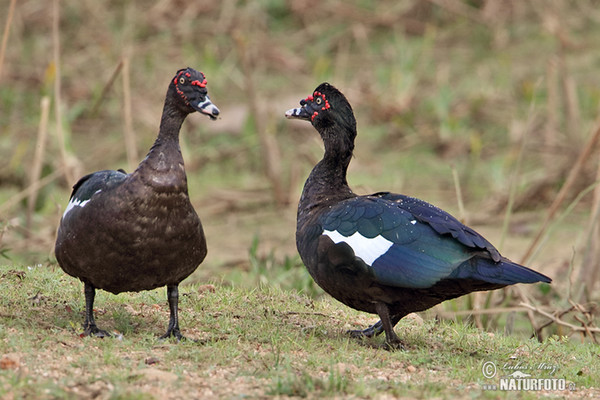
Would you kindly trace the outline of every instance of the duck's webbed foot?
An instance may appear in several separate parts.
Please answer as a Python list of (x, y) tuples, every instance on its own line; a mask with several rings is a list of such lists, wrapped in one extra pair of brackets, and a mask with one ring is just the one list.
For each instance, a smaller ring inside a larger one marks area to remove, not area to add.
[(161, 340), (167, 339), (172, 337), (176, 339), (178, 340), (176, 341), (188, 340), (186, 337), (182, 335), (178, 327), (173, 329), (170, 325), (166, 333), (159, 337), (160, 341)]
[(406, 346), (404, 342), (394, 333), (393, 338), (387, 337), (386, 336), (386, 340), (383, 346), (383, 349), (390, 351), (401, 350), (406, 350)]
[(351, 330), (347, 332), (351, 337), (358, 338), (371, 338), (379, 335), (384, 332), (386, 333), (386, 341), (384, 347), (387, 350), (405, 349), (405, 345), (396, 334), (393, 328), (400, 320), (405, 315), (399, 314), (391, 316), (389, 314), (389, 310), (388, 306), (380, 302), (377, 306), (377, 312), (381, 319), (376, 323), (363, 330)]
[(396, 315), (390, 316), (389, 309), (388, 305), (384, 303), (376, 303), (376, 310), (381, 320), (382, 328), (386, 335), (386, 341), (384, 347), (385, 349), (390, 351), (399, 349), (404, 351), (405, 347), (403, 343), (394, 331), (394, 327), (403, 316), (404, 315)]
[[(352, 330), (346, 331), (350, 336), (356, 338), (371, 338), (379, 335), (384, 332), (384, 323), (380, 320), (374, 324), (363, 330)], [(399, 322), (403, 315), (397, 314), (399, 315), (394, 315), (390, 317), (390, 324), (392, 328)]]
[(352, 338), (371, 338), (377, 336), (383, 332), (383, 325), (381, 321), (374, 324), (363, 330), (350, 330), (345, 333), (349, 334)]

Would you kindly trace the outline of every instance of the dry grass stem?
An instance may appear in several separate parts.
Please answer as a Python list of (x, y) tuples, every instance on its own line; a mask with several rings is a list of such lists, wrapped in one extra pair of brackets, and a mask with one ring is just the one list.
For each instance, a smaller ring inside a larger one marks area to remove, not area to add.
[(117, 65), (114, 70), (106, 84), (104, 86), (100, 95), (96, 101), (91, 109), (90, 114), (91, 117), (96, 117), (98, 113), (100, 107), (104, 101), (108, 92), (113, 86), (115, 81), (122, 69), (124, 61), (123, 62), (123, 58)]
[(521, 138), (517, 159), (510, 177), (509, 186), (509, 194), (505, 213), (502, 228), (500, 240), (498, 248), (502, 250), (504, 246), (514, 209), (514, 205), (517, 193), (518, 183), (521, 172), (521, 168), (526, 147), (528, 135), (531, 131), (531, 128), (535, 118), (534, 108), (535, 104), (531, 101), (528, 114), (528, 119), (524, 129), (521, 135), (519, 135)]
[[(460, 179), (456, 168), (453, 164), (451, 167), (454, 185), (459, 213), (459, 218), (464, 224), (468, 224), (466, 213), (464, 205), (461, 187), (460, 183)], [(472, 304), (471, 309), (477, 308), (481, 298), (480, 293), (475, 292), (468, 295), (471, 297)], [(474, 321), (477, 327), (481, 329), (483, 328), (483, 323), (480, 314), (474, 313)]]
[(579, 278), (576, 298), (582, 301), (590, 300), (600, 276), (600, 210), (595, 207), (599, 199), (595, 198), (587, 231), (587, 241), (581, 268), (579, 272)]
[[(41, 100), (41, 114), (35, 151), (29, 177), (29, 186), (33, 186), (34, 182), (38, 181), (41, 175), (42, 166), (45, 152), (46, 141), (48, 129), (47, 130), (49, 115), (50, 101), (49, 97), (45, 96)], [(26, 227), (28, 232), (30, 231), (32, 218), (33, 213), (35, 209), (35, 205), (37, 198), (38, 190), (32, 190), (28, 196), (26, 220)]]
[(435, 313), (441, 317), (445, 319), (451, 319), (455, 317), (461, 316), (470, 316), (493, 315), (498, 315), (505, 314), (511, 312), (521, 312), (528, 311), (529, 308), (522, 306), (514, 306), (510, 307), (499, 307), (478, 309), (466, 310), (451, 311), (441, 310), (436, 310)]
[(566, 68), (566, 62), (562, 63), (565, 65), (563, 82), (567, 109), (567, 115), (568, 117), (567, 124), (569, 131), (567, 134), (572, 138), (577, 139), (574, 143), (580, 143), (581, 125), (581, 118), (579, 101), (577, 93), (577, 88), (575, 80), (568, 72)]
[(11, 0), (9, 7), (5, 25), (0, 48), (0, 81), (2, 76), (5, 54), (6, 49), (10, 32), (10, 28), (12, 23), (16, 1), (17, 0)]
[(451, 166), (455, 192), (456, 194), (457, 202), (459, 213), (459, 218), (463, 223), (467, 224), (467, 217), (464, 205), (460, 181), (456, 167), (453, 165)]
[(565, 183), (561, 188), (555, 199), (549, 208), (546, 217), (533, 240), (521, 260), (522, 264), (527, 262), (527, 261), (534, 251), (550, 223), (554, 218), (558, 210), (565, 200), (573, 185), (576, 181), (583, 167), (595, 148), (597, 143), (600, 138), (600, 119), (596, 124), (596, 129), (594, 133), (590, 138), (580, 153), (575, 163), (571, 169)]
[(66, 181), (70, 183), (75, 182), (75, 177), (69, 163), (66, 147), (66, 140), (63, 128), (63, 121), (61, 104), (62, 100), (61, 95), (61, 75), (60, 52), (60, 33), (59, 29), (60, 23), (60, 0), (53, 0), (52, 32), (53, 46), (53, 60), (55, 68), (54, 87), (54, 105), (56, 124), (56, 133), (61, 156), (62, 170), (64, 172)]
[(123, 71), (122, 75), (123, 93), (124, 126), (124, 137), (127, 156), (128, 166), (130, 171), (133, 171), (136, 167), (139, 161), (138, 156), (135, 133), (133, 127), (133, 121), (131, 99), (130, 70), (130, 61), (128, 56), (124, 56), (122, 62), (122, 67)]
[(265, 114), (261, 112), (261, 106), (259, 102), (257, 87), (254, 84), (255, 80), (255, 61), (249, 51), (248, 46), (248, 39), (242, 36), (240, 32), (236, 32), (234, 36), (244, 78), (244, 87), (246, 94), (248, 105), (259, 141), (261, 157), (264, 172), (271, 185), (275, 202), (279, 207), (288, 203), (286, 192), (282, 187), (280, 150), (273, 133), (274, 127), (274, 122), (266, 121), (259, 116)]
[[(535, 112), (535, 102), (531, 101), (529, 105), (528, 117), (526, 125), (521, 137), (521, 142), (519, 147), (519, 151), (515, 166), (512, 172), (509, 185), (509, 196), (505, 214), (503, 221), (502, 231), (501, 235), (499, 248), (502, 249), (508, 232), (513, 211), (514, 202), (516, 197), (518, 179), (520, 175), (521, 166), (523, 161), (528, 135), (531, 131), (531, 128), (534, 120)], [(535, 318), (531, 310), (527, 310), (527, 315), (533, 329), (538, 340), (542, 340), (541, 331), (537, 325)], [(517, 285), (514, 289), (522, 302), (528, 302), (525, 292)], [(487, 300), (491, 300), (489, 296)]]
[(2, 204), (0, 206), (0, 216), (4, 215), (7, 212), (13, 207), (22, 201), (27, 198), (34, 192), (56, 180), (58, 178), (65, 174), (64, 166), (54, 170), (53, 172), (45, 177), (34, 182), (23, 190), (15, 194)]
[[(546, 108), (546, 120), (544, 134), (544, 141), (547, 146), (555, 146), (558, 142), (557, 136), (559, 131), (559, 124), (558, 117), (560, 114), (560, 100), (558, 76), (558, 67), (557, 65), (560, 61), (555, 57), (551, 57), (547, 63), (546, 70), (547, 101)], [(546, 169), (554, 168), (555, 164), (555, 156), (550, 152), (543, 152), (543, 159)]]
[(591, 216), (587, 230), (587, 244), (584, 255), (581, 269), (579, 275), (580, 289), (579, 296), (575, 297), (581, 301), (590, 300), (590, 295), (594, 292), (594, 288), (600, 279), (600, 183), (600, 157), (597, 161), (598, 165), (596, 175), (596, 186), (593, 193), (593, 198), (590, 216)]

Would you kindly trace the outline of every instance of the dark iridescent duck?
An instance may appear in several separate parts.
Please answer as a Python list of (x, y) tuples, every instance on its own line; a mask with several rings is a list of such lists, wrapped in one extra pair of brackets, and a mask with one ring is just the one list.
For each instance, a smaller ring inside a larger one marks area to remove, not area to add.
[(351, 106), (343, 94), (330, 84), (324, 83), (317, 87), (313, 94), (300, 102), (301, 107), (286, 112), (287, 118), (311, 121), (323, 140), (325, 147), (324, 157), (313, 169), (305, 184), (298, 208), (296, 242), (299, 253), (310, 274), (323, 289), (339, 301), (355, 309), (379, 315), (381, 321), (362, 331), (350, 331), (353, 336), (373, 336), (385, 331), (387, 344), (400, 347), (401, 343), (393, 328), (406, 314), (425, 310), (441, 302), (475, 291), (494, 289), (517, 283), (551, 282), (550, 278), (504, 258), (485, 238), (444, 211), (424, 201), (403, 195), (384, 192), (360, 196), (352, 192), (346, 181), (347, 169), (353, 153), (356, 130), (356, 123)]
[(198, 111), (214, 120), (219, 114), (218, 108), (211, 102), (207, 93), (205, 75), (188, 67), (178, 71), (168, 86), (158, 137), (146, 157), (130, 175), (121, 171), (104, 170), (84, 176), (76, 183), (60, 223), (55, 249), (56, 258), (65, 272), (84, 282), (85, 304), (84, 335), (109, 336), (107, 332), (97, 327), (93, 316), (93, 305), (96, 289), (103, 289), (115, 294), (127, 291), (149, 290), (166, 285), (170, 316), (167, 332), (162, 337), (182, 338), (178, 322), (178, 284), (196, 270), (206, 256), (207, 248), (201, 222), (188, 197), (187, 180), (179, 144), (179, 130), (188, 114)]

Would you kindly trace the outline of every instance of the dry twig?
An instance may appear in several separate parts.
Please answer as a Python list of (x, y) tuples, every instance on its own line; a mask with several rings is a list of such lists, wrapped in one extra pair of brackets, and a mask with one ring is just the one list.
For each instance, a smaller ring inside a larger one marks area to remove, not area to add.
[[(597, 342), (594, 336), (594, 334), (600, 333), (600, 328), (596, 327), (590, 326), (590, 323), (581, 321), (581, 319), (577, 319), (581, 322), (583, 326), (577, 326), (565, 321), (560, 318), (570, 312), (578, 309), (578, 307), (574, 306), (563, 312), (556, 312), (552, 314), (530, 304), (522, 302), (519, 305), (537, 313), (549, 319), (555, 324), (567, 327), (573, 331), (591, 335), (593, 342)], [(580, 307), (580, 305), (576, 305)]]

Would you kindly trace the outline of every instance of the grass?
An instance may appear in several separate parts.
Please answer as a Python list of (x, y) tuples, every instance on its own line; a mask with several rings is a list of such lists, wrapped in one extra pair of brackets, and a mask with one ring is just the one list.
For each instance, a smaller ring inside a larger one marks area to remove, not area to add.
[[(169, 318), (164, 289), (114, 296), (99, 290), (95, 303), (98, 325), (116, 334), (110, 339), (80, 338), (83, 309), (82, 284), (53, 265), (24, 268), (0, 267), (0, 396), (19, 398), (151, 398), (212, 397), (225, 398), (287, 396), (315, 398), (349, 396), (360, 398), (374, 398), (384, 395), (416, 397), (511, 397), (514, 393), (482, 390), (484, 384), (497, 383), (499, 378), (486, 379), (481, 373), (483, 362), (492, 361), (504, 376), (516, 365), (536, 378), (564, 378), (578, 390), (551, 393), (568, 397), (599, 394), (600, 357), (595, 347), (555, 337), (542, 343), (500, 333), (484, 332), (464, 323), (407, 317), (395, 328), (409, 346), (405, 351), (390, 352), (383, 349), (383, 336), (363, 341), (348, 338), (343, 332), (373, 323), (376, 318), (352, 310), (326, 297), (316, 300), (294, 290), (282, 290), (265, 284), (252, 289), (217, 285), (211, 288), (195, 284), (181, 286), (181, 324), (184, 334), (198, 342), (157, 341)], [(553, 376), (544, 366), (557, 366)], [(534, 398), (535, 394), (519, 393), (522, 398)]]

